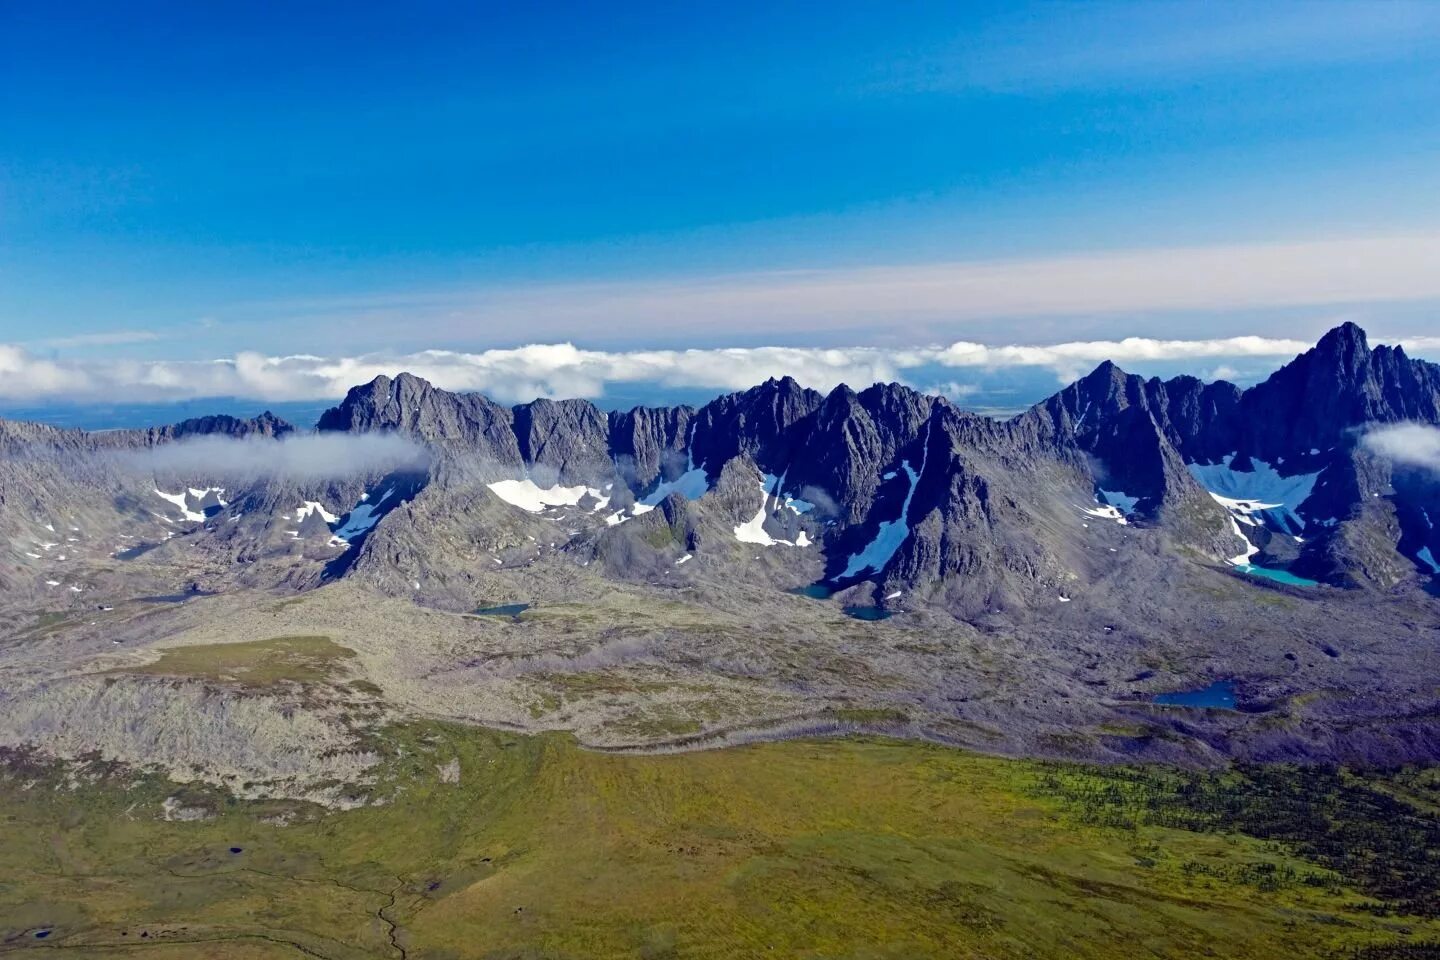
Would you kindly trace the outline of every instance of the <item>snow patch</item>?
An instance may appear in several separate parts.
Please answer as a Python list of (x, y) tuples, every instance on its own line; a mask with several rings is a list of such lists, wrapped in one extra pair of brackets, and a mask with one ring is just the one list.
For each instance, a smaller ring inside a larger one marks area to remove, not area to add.
[(785, 473), (779, 477), (765, 472), (762, 476), (762, 488), (768, 496), (773, 496), (780, 504), (797, 514), (802, 515), (814, 509), (814, 503), (783, 494)]
[(541, 488), (529, 477), (519, 480), (503, 480), (488, 484), (488, 488), (506, 502), (532, 513), (539, 513), (548, 507), (577, 505), (587, 493), (600, 502), (594, 509), (599, 510), (609, 503), (609, 498), (599, 490), (581, 485), (568, 487), (557, 485), (547, 488)]
[(1099, 489), (1097, 498), (1101, 503), (1114, 507), (1126, 517), (1132, 516), (1140, 498), (1131, 496), (1121, 491), (1110, 491)]
[(675, 561), (675, 565), (678, 566), (683, 564), (692, 559), (692, 554), (687, 553), (683, 556)]
[(898, 516), (895, 520), (882, 522), (871, 542), (862, 550), (851, 556), (841, 577), (846, 578), (855, 576), (866, 570), (877, 573), (883, 570), (910, 535), (908, 523), (908, 512), (919, 481), (926, 468), (931, 425), (927, 423), (925, 438), (922, 447), (922, 460), (919, 472), (913, 469), (908, 460), (902, 461), (901, 467), (908, 479), (909, 486)]
[(1320, 472), (1283, 476), (1267, 462), (1251, 458), (1251, 471), (1240, 471), (1230, 468), (1236, 453), (1225, 455), (1219, 464), (1188, 464), (1191, 474), (1236, 520), (1253, 526), (1267, 523), (1286, 533), (1304, 532), (1306, 523), (1298, 510), (1312, 493)]
[(735, 526), (734, 533), (737, 540), (741, 542), (769, 546), (780, 544), (787, 545), (798, 545), (790, 541), (773, 538), (763, 527), (767, 514), (766, 508), (762, 505), (753, 518), (746, 522)]
[(678, 493), (688, 500), (696, 500), (709, 490), (708, 478), (703, 468), (693, 468), (687, 470), (674, 480), (666, 481), (662, 480), (654, 489), (637, 503), (635, 507), (654, 508), (672, 493)]
[(348, 543), (348, 542), (373, 528), (381, 520), (380, 509), (393, 492), (393, 488), (388, 487), (376, 501), (369, 503), (368, 494), (362, 494), (358, 503), (347, 515), (344, 523), (334, 531), (334, 536)]
[(1121, 525), (1128, 525), (1128, 520), (1124, 513), (1117, 507), (1109, 504), (1104, 504), (1096, 507), (1084, 509), (1083, 514), (1102, 519), (1112, 520)]
[[(783, 485), (784, 475), (778, 478), (770, 474), (762, 474), (761, 486), (765, 498), (755, 516), (746, 522), (735, 526), (734, 531), (736, 538), (741, 542), (758, 544), (768, 546), (779, 544), (802, 547), (809, 546), (811, 542), (806, 532), (801, 530), (794, 541), (773, 538), (763, 527), (772, 496), (779, 502), (780, 498), (778, 491)], [(786, 498), (784, 505), (799, 515), (805, 511), (792, 506), (795, 502)], [(807, 504), (805, 509), (809, 509), (811, 505)]]
[(318, 513), (327, 524), (335, 524), (339, 518), (327, 510), (319, 501), (304, 501), (302, 507), (295, 512), (295, 521), (302, 521), (313, 513)]
[(1440, 575), (1440, 563), (1437, 562), (1428, 546), (1420, 549), (1417, 553), (1417, 557), (1429, 567), (1433, 575)]
[[(171, 494), (160, 490), (158, 486), (153, 489), (156, 495), (171, 503), (179, 509), (184, 519), (193, 522), (202, 522), (207, 518), (202, 510), (195, 510), (190, 507), (188, 498), (192, 498), (197, 503), (212, 492), (216, 494), (217, 501), (223, 506), (227, 503), (218, 496), (224, 492), (224, 488), (218, 487), (200, 489), (196, 488), (189, 488), (179, 493)], [(161, 517), (169, 522), (168, 518)]]
[(1260, 551), (1245, 535), (1236, 519), (1232, 516), (1230, 520), (1232, 532), (1245, 543), (1245, 553), (1229, 558), (1227, 562), (1238, 567), (1245, 567), (1250, 565), (1250, 559)]
[(637, 502), (632, 508), (632, 513), (637, 516), (656, 506), (672, 493), (679, 493), (688, 500), (697, 500), (710, 489), (708, 477), (703, 464), (697, 466), (694, 461), (693, 448), (695, 426), (692, 422), (687, 448), (687, 466), (685, 471), (673, 480), (660, 480), (655, 489)]

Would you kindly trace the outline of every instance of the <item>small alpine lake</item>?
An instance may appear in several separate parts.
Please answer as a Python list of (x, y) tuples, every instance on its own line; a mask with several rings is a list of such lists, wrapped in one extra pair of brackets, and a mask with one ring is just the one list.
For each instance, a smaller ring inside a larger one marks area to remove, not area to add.
[(1217, 680), (1205, 687), (1196, 689), (1158, 693), (1150, 701), (1156, 705), (1208, 709), (1236, 710), (1235, 683), (1230, 680)]
[(201, 589), (189, 589), (183, 592), (165, 595), (155, 595), (136, 598), (137, 602), (150, 603), (180, 604), (195, 598), (217, 596), (219, 592)]
[(522, 612), (531, 608), (531, 603), (510, 603), (505, 604), (478, 608), (473, 612), (477, 615), (488, 616), (507, 616), (517, 620)]
[(846, 615), (854, 619), (865, 621), (880, 621), (888, 619), (892, 616), (892, 612), (876, 606), (846, 606), (842, 609)]
[(1320, 582), (1295, 575), (1286, 570), (1262, 567), (1254, 564), (1241, 564), (1235, 568), (1241, 572), (1253, 576), (1292, 586), (1311, 587), (1318, 586)]

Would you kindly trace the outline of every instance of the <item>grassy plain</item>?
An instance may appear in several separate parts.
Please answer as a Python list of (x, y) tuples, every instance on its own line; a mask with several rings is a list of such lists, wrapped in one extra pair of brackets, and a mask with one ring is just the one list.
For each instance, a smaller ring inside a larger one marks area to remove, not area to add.
[(284, 636), (255, 641), (184, 646), (168, 648), (152, 663), (138, 667), (126, 667), (123, 672), (195, 678), (236, 684), (243, 687), (264, 687), (283, 681), (313, 683), (328, 680), (343, 661), (354, 656), (353, 652), (335, 643), (328, 636)]
[(387, 728), (379, 804), (340, 813), (287, 802), (249, 802), (93, 764), (80, 775), (12, 755), (0, 793), (0, 952), (56, 951), (63, 956), (273, 958), (702, 958), (1367, 957), (1440, 955), (1428, 842), (1436, 833), (1433, 778), (1407, 773), (1371, 783), (1340, 771), (1202, 774), (1050, 764), (992, 758), (921, 743), (872, 738), (781, 742), (667, 756), (623, 756), (581, 751), (564, 735), (521, 736), (430, 722)]

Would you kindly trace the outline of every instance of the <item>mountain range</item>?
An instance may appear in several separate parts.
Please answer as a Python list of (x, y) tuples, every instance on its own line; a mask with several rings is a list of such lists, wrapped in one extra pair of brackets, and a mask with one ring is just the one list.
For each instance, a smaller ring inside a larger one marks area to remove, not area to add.
[[(14, 626), (0, 664), (0, 739), (80, 753), (119, 728), (133, 735), (165, 717), (152, 700), (181, 694), (143, 679), (97, 684), (172, 644), (324, 633), (367, 653), (365, 676), (387, 709), (521, 727), (566, 727), (593, 745), (652, 747), (669, 728), (708, 738), (807, 729), (859, 704), (865, 717), (905, 716), (904, 733), (1005, 752), (1197, 760), (1212, 756), (1410, 759), (1440, 752), (1434, 664), (1440, 475), (1423, 450), (1440, 421), (1440, 367), (1367, 342), (1363, 330), (1346, 323), (1256, 386), (1139, 378), (1108, 363), (1014, 418), (994, 420), (896, 383), (818, 393), (785, 377), (704, 404), (606, 412), (581, 399), (503, 406), (481, 395), (447, 392), (406, 373), (356, 386), (308, 432), (274, 417), (208, 416), (154, 429), (89, 432), (0, 420), (0, 611)], [(1162, 736), (1148, 699), (1165, 688), (1234, 681), (1242, 707), (1286, 722), (1169, 716)], [(174, 742), (149, 733), (115, 753), (138, 763)], [(575, 675), (608, 693), (576, 701)], [(208, 769), (209, 759), (180, 751), (179, 768)], [(513, 619), (503, 632), (486, 624), (492, 611)], [(287, 731), (297, 704), (274, 704)]]
[(84, 512), (142, 548), (179, 535), (217, 541), (243, 560), (274, 557), (276, 540), (320, 565), (286, 575), (312, 585), (357, 569), (374, 571), (403, 543), (415, 576), (453, 564), (424, 546), (427, 517), (492, 553), (525, 553), (524, 523), (483, 523), (497, 507), (567, 528), (545, 534), (583, 562), (599, 556), (621, 576), (655, 561), (643, 547), (659, 519), (643, 519), (653, 507), (677, 535), (669, 552), (706, 554), (713, 539), (805, 552), (817, 588), (834, 590), (872, 581), (881, 596), (921, 594), (965, 617), (1000, 605), (1033, 603), (1084, 581), (1096, 561), (1087, 529), (1119, 522), (1158, 535), (1166, 550), (1202, 562), (1287, 573), (1338, 587), (1385, 589), (1430, 577), (1440, 550), (1440, 487), (1434, 472), (1378, 457), (1364, 442), (1368, 430), (1399, 423), (1440, 424), (1440, 366), (1407, 357), (1400, 348), (1370, 347), (1361, 328), (1345, 323), (1263, 382), (1244, 390), (1224, 381), (1142, 379), (1108, 362), (1020, 416), (998, 422), (896, 383), (821, 393), (780, 378), (706, 404), (606, 412), (583, 400), (546, 400), (506, 408), (478, 394), (451, 394), (407, 373), (358, 386), (319, 419), (318, 434), (394, 434), (425, 446), (426, 466), (325, 477), (242, 476), (198, 462), (183, 471), (161, 465), (148, 491), (118, 454), (207, 437), (283, 440), (300, 434), (278, 417), (206, 417), (154, 429), (93, 434), (0, 422), (7, 464), (0, 516), (14, 554), (4, 573), (9, 583), (42, 576), (33, 533)]

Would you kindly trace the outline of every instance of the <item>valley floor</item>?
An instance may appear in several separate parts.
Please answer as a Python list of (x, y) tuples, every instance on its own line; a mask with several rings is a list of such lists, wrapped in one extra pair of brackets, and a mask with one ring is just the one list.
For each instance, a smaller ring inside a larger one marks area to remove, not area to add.
[(301, 801), (251, 800), (98, 762), (59, 765), (22, 754), (8, 754), (0, 784), (0, 953), (101, 957), (320, 958), (738, 958), (1325, 957), (1370, 958), (1440, 956), (1440, 873), (1430, 853), (1440, 847), (1440, 781), (1425, 771), (1363, 776), (1327, 768), (1255, 767), (1205, 772), (1000, 759), (927, 743), (865, 738), (776, 742), (666, 756), (625, 756), (583, 751), (565, 734), (528, 736), (427, 721), (383, 726), (370, 736), (380, 760), (368, 805), (338, 812)]

